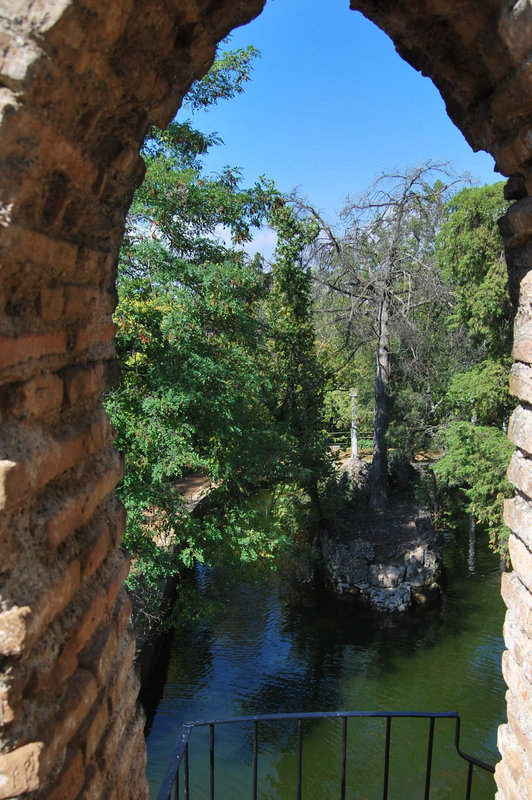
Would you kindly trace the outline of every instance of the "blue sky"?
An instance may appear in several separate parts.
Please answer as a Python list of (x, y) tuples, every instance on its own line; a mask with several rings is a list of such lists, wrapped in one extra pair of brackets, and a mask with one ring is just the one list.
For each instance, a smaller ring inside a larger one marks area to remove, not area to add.
[[(446, 115), (444, 103), (432, 83), (399, 58), (389, 38), (359, 13), (348, 10), (348, 0), (268, 0), (264, 12), (253, 22), (232, 32), (231, 49), (252, 44), (262, 52), (244, 94), (193, 117), (196, 126), (206, 132), (217, 132), (226, 144), (215, 149), (206, 165), (214, 172), (226, 165), (241, 167), (246, 184), (263, 174), (274, 179), (279, 189), (286, 192), (295, 187), (332, 219), (341, 208), (345, 197), (363, 192), (384, 169), (410, 167), (425, 160), (450, 161), (458, 172), (467, 171), (482, 184), (502, 179), (493, 170), (494, 160), (485, 153), (474, 154), (463, 136)], [(185, 108), (180, 117), (191, 117)]]

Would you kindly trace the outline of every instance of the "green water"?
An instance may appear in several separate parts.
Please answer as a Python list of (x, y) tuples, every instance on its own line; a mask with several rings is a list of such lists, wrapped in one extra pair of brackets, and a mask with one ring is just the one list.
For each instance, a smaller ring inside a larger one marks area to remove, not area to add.
[[(467, 534), (462, 543), (448, 538), (445, 556), (450, 584), (440, 608), (388, 620), (321, 600), (297, 610), (281, 598), (275, 579), (263, 586), (234, 585), (219, 574), (199, 575), (205, 591), (228, 602), (214, 626), (172, 640), (163, 675), (155, 676), (152, 682), (160, 686), (158, 702), (147, 739), (149, 780), (155, 797), (183, 721), (278, 712), (344, 710), (458, 711), (462, 718), (462, 749), (490, 763), (497, 762), (496, 733), (498, 725), (505, 721), (504, 686), (500, 673), (504, 608), (499, 593), (500, 561), (484, 547), (468, 565)], [(337, 720), (305, 723), (303, 761), (303, 800), (323, 800), (339, 797), (341, 725)], [(381, 720), (351, 721), (348, 731), (347, 797), (356, 800), (382, 798), (384, 726)], [(389, 798), (409, 800), (423, 796), (428, 721), (393, 721)], [(259, 796), (269, 800), (295, 798), (296, 764), (296, 732), (293, 723), (260, 727)], [(251, 797), (250, 726), (216, 733), (216, 797), (221, 800)], [(465, 765), (456, 755), (453, 743), (454, 722), (437, 722), (431, 798), (464, 798)], [(208, 732), (196, 731), (192, 743), (192, 798), (208, 798)], [(472, 797), (478, 800), (495, 796), (492, 776), (475, 773)]]

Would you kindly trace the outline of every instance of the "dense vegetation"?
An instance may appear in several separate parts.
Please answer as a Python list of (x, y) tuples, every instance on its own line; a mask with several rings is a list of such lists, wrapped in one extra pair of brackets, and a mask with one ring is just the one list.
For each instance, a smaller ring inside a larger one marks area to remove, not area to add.
[[(358, 387), (360, 427), (374, 432), (372, 506), (384, 510), (388, 501), (388, 447), (394, 460), (411, 460), (419, 451), (444, 454), (435, 469), (441, 484), (460, 489), (470, 511), (489, 523), (494, 546), (503, 547), (504, 529), (500, 520), (500, 500), (508, 489), (504, 475), (510, 447), (503, 434), (511, 407), (506, 384), (511, 329), (504, 263), (495, 221), (505, 208), (501, 185), (457, 191), (458, 183), (444, 166), (430, 164), (382, 177), (364, 197), (347, 202), (341, 230), (335, 230), (306, 201), (282, 196), (268, 179), (245, 188), (238, 170), (228, 168), (220, 175), (207, 175), (203, 156), (221, 140), (202, 134), (188, 121), (172, 123), (166, 131), (152, 130), (143, 148), (147, 177), (134, 199), (119, 260), (117, 323), (117, 348), (122, 374), (121, 385), (108, 394), (107, 407), (118, 434), (117, 445), (126, 455), (126, 476), (119, 491), (128, 512), (126, 544), (135, 557), (130, 586), (148, 605), (162, 577), (177, 574), (197, 561), (274, 564), (277, 554), (312, 543), (322, 512), (320, 496), (331, 469), (326, 431), (350, 427), (348, 387)], [(193, 86), (187, 100), (192, 110), (235, 95), (248, 78), (256, 52), (251, 48), (222, 56), (205, 79)], [(202, 472), (212, 488), (199, 513), (191, 514), (175, 483), (193, 472)], [(277, 246), (270, 264), (242, 247), (265, 225), (277, 232)], [(266, 489), (269, 499), (265, 506), (249, 500)]]
[[(321, 415), (322, 377), (315, 350), (311, 306), (311, 278), (301, 255), (315, 236), (315, 228), (299, 218), (266, 180), (244, 189), (237, 171), (228, 168), (222, 175), (206, 176), (201, 159), (217, 139), (203, 135), (188, 122), (174, 123), (164, 132), (153, 130), (145, 143), (146, 178), (133, 203), (118, 265), (117, 350), (122, 372), (121, 385), (107, 397), (107, 407), (118, 434), (117, 445), (126, 455), (126, 476), (119, 491), (129, 516), (125, 543), (136, 559), (130, 580), (131, 589), (155, 596), (159, 580), (199, 561), (232, 561), (238, 564), (269, 560), (286, 544), (290, 513), (287, 496), (308, 498), (304, 514), (309, 530), (317, 516), (317, 484), (327, 470), (327, 450)], [(236, 91), (249, 69), (249, 50), (225, 56), (206, 80), (192, 89), (192, 104), (207, 103)], [(213, 487), (199, 514), (191, 515), (174, 483), (194, 471), (203, 472)], [(240, 245), (250, 240), (253, 230), (267, 224), (277, 231), (279, 245), (267, 270), (259, 257), (249, 257)], [(248, 501), (250, 496), (265, 488), (274, 494), (268, 518)]]

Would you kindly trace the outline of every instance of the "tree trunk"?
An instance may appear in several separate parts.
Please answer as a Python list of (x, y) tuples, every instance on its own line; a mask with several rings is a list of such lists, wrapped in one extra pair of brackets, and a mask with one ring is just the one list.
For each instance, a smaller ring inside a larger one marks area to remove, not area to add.
[(372, 508), (378, 511), (386, 510), (388, 505), (387, 462), (387, 442), (386, 438), (389, 421), (390, 339), (389, 321), (390, 315), (390, 297), (386, 286), (379, 300), (377, 327), (377, 344), (375, 390), (374, 425), (373, 454), (371, 489), (370, 499)]

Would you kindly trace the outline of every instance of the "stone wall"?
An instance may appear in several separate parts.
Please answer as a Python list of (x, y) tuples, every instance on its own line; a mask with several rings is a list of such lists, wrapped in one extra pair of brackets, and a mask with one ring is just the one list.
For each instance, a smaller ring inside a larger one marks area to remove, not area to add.
[(136, 704), (139, 684), (132, 669), (134, 639), (129, 619), (130, 603), (122, 587), (129, 561), (119, 546), (124, 528), (124, 513), (112, 491), (122, 473), (122, 462), (113, 448), (113, 432), (102, 408), (101, 392), (117, 377), (114, 356), (115, 265), (126, 209), (144, 171), (137, 151), (150, 123), (167, 124), (192, 79), (209, 68), (216, 42), (235, 24), (258, 10), (262, 3), (232, 3), (228, 19), (217, 0), (170, 2), (163, 0), (0, 0), (1, 201), (0, 226), (1, 269), (0, 372), (0, 599), (1, 711), (0, 798), (20, 796), (55, 800), (147, 797), (142, 715)]
[[(119, 546), (125, 519), (112, 492), (122, 468), (112, 444), (113, 433), (102, 410), (101, 393), (116, 378), (111, 315), (115, 304), (114, 275), (124, 216), (144, 170), (137, 151), (150, 123), (167, 124), (192, 79), (208, 69), (217, 39), (261, 10), (261, 0), (0, 0), (0, 249), (3, 264), (0, 275), (0, 651), (2, 662), (0, 689), (0, 797), (133, 800), (146, 796), (141, 716), (136, 707), (137, 682), (131, 670), (133, 647), (128, 601), (121, 587), (129, 565)], [(504, 669), (508, 686), (508, 723), (499, 733), (503, 759), (497, 772), (500, 799), (531, 797), (532, 711), (532, 543), (531, 538), (532, 454), (532, 284), (529, 279), (532, 227), (532, 60), (532, 3), (528, 0), (395, 0), (354, 0), (353, 4), (390, 33), (402, 55), (437, 83), (451, 116), (474, 147), (492, 151), (503, 174), (509, 176), (508, 196), (516, 201), (503, 222), (513, 298), (518, 308), (512, 389), (521, 400), (509, 430), (519, 449), (509, 471), (518, 495), (507, 507), (507, 520), (515, 532), (510, 544), (515, 572), (503, 581), (508, 608)]]

